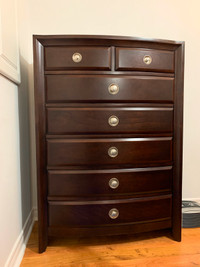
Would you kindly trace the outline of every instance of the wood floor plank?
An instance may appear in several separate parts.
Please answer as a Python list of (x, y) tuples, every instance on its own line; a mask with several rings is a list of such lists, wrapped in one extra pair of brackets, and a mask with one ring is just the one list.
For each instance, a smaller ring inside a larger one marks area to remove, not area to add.
[(21, 267), (47, 267), (102, 267), (151, 267), (185, 267), (200, 266), (200, 228), (188, 229), (183, 229), (182, 236), (182, 242), (176, 242), (172, 240), (167, 232), (163, 231), (162, 234), (156, 232), (133, 236), (109, 237), (90, 238), (63, 239), (51, 238), (49, 241), (49, 245), (45, 253), (38, 254), (37, 240), (37, 222), (34, 227), (27, 246), (24, 257), (21, 264)]

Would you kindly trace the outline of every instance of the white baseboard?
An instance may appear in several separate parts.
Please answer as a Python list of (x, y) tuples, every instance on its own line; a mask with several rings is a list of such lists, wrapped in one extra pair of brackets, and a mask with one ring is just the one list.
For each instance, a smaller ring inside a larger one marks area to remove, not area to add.
[(33, 207), (25, 223), (21, 232), (16, 241), (6, 262), (5, 267), (19, 267), (21, 262), (23, 258), (27, 243), (33, 227), (35, 220), (37, 216), (37, 209)]

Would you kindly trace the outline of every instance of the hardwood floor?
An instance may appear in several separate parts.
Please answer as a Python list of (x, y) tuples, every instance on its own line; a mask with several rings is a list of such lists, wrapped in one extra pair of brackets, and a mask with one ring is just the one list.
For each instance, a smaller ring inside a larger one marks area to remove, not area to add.
[(181, 267), (200, 266), (200, 228), (190, 229), (183, 229), (182, 236), (182, 242), (176, 242), (172, 240), (167, 232), (161, 232), (166, 235), (162, 237), (160, 233), (151, 233), (140, 235), (115, 237), (104, 237), (93, 239), (89, 239), (79, 238), (67, 240), (65, 239), (50, 239), (46, 252), (42, 254), (38, 254), (37, 241), (37, 222), (34, 227), (27, 246), (24, 257), (21, 264), (21, 267), (43, 266), (54, 267), (91, 267), (95, 266), (100, 267), (144, 267), (148, 266), (155, 267), (170, 267), (172, 266)]

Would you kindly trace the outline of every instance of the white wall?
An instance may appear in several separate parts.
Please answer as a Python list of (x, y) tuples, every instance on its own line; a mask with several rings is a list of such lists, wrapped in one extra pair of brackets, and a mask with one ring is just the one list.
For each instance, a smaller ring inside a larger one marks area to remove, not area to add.
[[(0, 266), (5, 267), (18, 266), (23, 255), (25, 245), (33, 223), (33, 216), (31, 198), (31, 188), (30, 163), (29, 150), (30, 146), (29, 133), (28, 94), (28, 86), (23, 86), (19, 85), (20, 81), (19, 52), (18, 42), (17, 15), (16, 1), (12, 0), (0, 1), (0, 91), (0, 123), (1, 127), (0, 134), (0, 160), (1, 164), (0, 171)], [(22, 68), (22, 84), (26, 80), (26, 76), (24, 72), (24, 68)]]
[(4, 265), (17, 238), (22, 229), (22, 220), (21, 197), (20, 168), (19, 134), (18, 102), (18, 87), (4, 77), (0, 75), (0, 105), (1, 109), (0, 116), (0, 123), (1, 127), (0, 136), (0, 160), (1, 164), (0, 173), (0, 212), (1, 210), (0, 229), (1, 234), (0, 241), (0, 266), (4, 266)]
[[(108, 0), (95, 1), (91, 0), (29, 0), (30, 1), (19, 0), (20, 3), (26, 5), (27, 19), (25, 23), (29, 23), (29, 34), (24, 37), (24, 41), (30, 48), (29, 55), (24, 59), (28, 62), (30, 77), (30, 110), (32, 141), (32, 155), (33, 193), (36, 197), (35, 156), (34, 125), (34, 114), (32, 68), (32, 34), (91, 34), (114, 35), (120, 35), (151, 38), (170, 39), (186, 42), (185, 74), (184, 127), (184, 151), (183, 186), (183, 198), (200, 198), (200, 176), (199, 169), (200, 133), (199, 112), (200, 114), (199, 101), (200, 97), (199, 80), (199, 65), (200, 51), (199, 47), (200, 39), (200, 18), (199, 14), (200, 6), (200, 0), (194, 0), (190, 1), (184, 0)], [(34, 202), (36, 206), (36, 198), (34, 197)]]
[(30, 179), (29, 166), (26, 166), (26, 162), (29, 161), (29, 154), (25, 148), (27, 138), (22, 138), (27, 135), (26, 128), (27, 122), (20, 115), (24, 113), (23, 102), (19, 87), (11, 81), (1, 75), (0, 76), (0, 105), (1, 109), (0, 116), (0, 123), (1, 127), (0, 136), (0, 160), (1, 164), (0, 171), (0, 249), (0, 267), (14, 266), (16, 262), (21, 260), (25, 247), (26, 242), (32, 226), (33, 216), (31, 201)]

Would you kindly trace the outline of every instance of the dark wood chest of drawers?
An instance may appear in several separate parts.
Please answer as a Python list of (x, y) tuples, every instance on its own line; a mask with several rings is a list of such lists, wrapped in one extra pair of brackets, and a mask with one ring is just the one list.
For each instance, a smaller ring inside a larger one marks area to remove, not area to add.
[(111, 36), (34, 36), (34, 62), (37, 162), (38, 192), (39, 238), (39, 252), (43, 252), (46, 248), (49, 236), (102, 235), (128, 234), (163, 229), (170, 229), (173, 237), (177, 242), (181, 240), (182, 129), (183, 99), (183, 73), (184, 43), (180, 42), (131, 38)]

